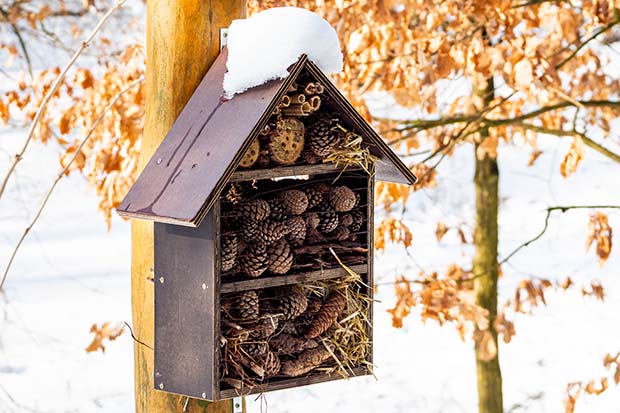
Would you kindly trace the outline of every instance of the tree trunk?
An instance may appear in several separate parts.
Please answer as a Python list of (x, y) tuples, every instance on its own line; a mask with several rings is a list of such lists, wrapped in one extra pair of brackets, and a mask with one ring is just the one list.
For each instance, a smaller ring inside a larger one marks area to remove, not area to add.
[[(474, 282), (474, 290), (477, 304), (489, 311), (489, 329), (493, 338), (496, 348), (498, 348), (497, 333), (493, 326), (494, 321), (497, 315), (498, 251), (498, 191), (499, 175), (497, 159), (486, 156), (481, 160), (476, 152), (476, 164), (474, 181), (476, 196), (476, 218), (474, 234), (475, 254), (473, 262), (473, 274), (477, 277)], [(490, 360), (483, 360), (479, 358), (481, 342), (477, 341), (475, 346), (476, 352), (477, 380), (479, 407), (479, 413), (503, 413), (502, 379), (498, 354)], [(494, 85), (491, 77), (477, 84), (475, 92), (480, 99), (484, 108), (488, 107), (494, 96)], [(481, 142), (489, 135), (488, 130), (482, 130), (481, 135)]]
[[(147, 4), (146, 61), (146, 117), (140, 157), (140, 170), (144, 167), (168, 131), (219, 52), (219, 29), (228, 27), (233, 19), (245, 17), (245, 0), (149, 0)], [(154, 260), (153, 251), (153, 224), (147, 221), (132, 220), (132, 308), (134, 332), (141, 341), (150, 344), (154, 342), (154, 285), (152, 281)], [(154, 390), (153, 373), (153, 351), (137, 343), (134, 346), (135, 387), (136, 413), (182, 412), (186, 398)], [(186, 412), (231, 412), (232, 402), (212, 403), (191, 399)]]

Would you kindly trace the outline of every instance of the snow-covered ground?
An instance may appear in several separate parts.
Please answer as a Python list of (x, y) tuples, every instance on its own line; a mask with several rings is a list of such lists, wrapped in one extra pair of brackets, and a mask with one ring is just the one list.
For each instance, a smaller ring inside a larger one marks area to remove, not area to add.
[[(21, 248), (0, 299), (0, 412), (133, 412), (132, 343), (128, 333), (108, 345), (105, 354), (84, 352), (92, 336), (88, 333), (92, 323), (130, 321), (130, 236), (128, 223), (115, 217), (109, 233), (96, 210), (96, 197), (79, 175), (62, 181), (34, 230)], [(561, 412), (566, 383), (603, 375), (602, 355), (620, 350), (620, 260), (618, 230), (620, 213), (609, 212), (615, 234), (614, 249), (606, 265), (601, 269), (593, 252), (584, 253), (588, 211), (574, 211), (552, 216), (546, 236), (506, 264), (500, 290), (504, 299), (512, 295), (519, 280), (530, 275), (553, 278), (573, 277), (577, 284), (600, 280), (608, 293), (604, 303), (580, 296), (579, 290), (547, 294), (548, 307), (535, 309), (533, 316), (519, 316), (516, 321), (517, 333), (511, 344), (500, 347), (506, 410), (514, 412)], [(361, 378), (265, 394), (268, 412), (471, 412), (476, 411), (475, 364), (471, 341), (461, 342), (453, 328), (421, 323), (413, 312), (401, 330), (393, 329), (386, 311), (394, 302), (392, 286), (379, 287), (375, 324), (376, 378)], [(533, 168), (526, 168), (528, 150), (507, 147), (500, 151), (502, 204), (501, 209), (501, 251), (505, 253), (538, 232), (543, 225), (545, 206), (563, 204), (620, 204), (620, 184), (617, 166), (590, 151), (577, 174), (565, 181), (558, 174), (559, 163), (570, 142), (547, 137), (539, 142), (545, 152)], [(414, 235), (413, 257), (427, 270), (443, 270), (449, 262), (470, 263), (455, 236), (449, 233), (439, 245), (434, 233), (437, 218), (449, 224), (470, 223), (473, 215), (472, 148), (464, 147), (440, 167), (440, 179), (436, 190), (418, 192), (412, 197), (408, 219)], [(3, 269), (13, 244), (29, 220), (59, 166), (54, 148), (33, 144), (0, 204), (0, 265)], [(377, 257), (379, 282), (389, 282), (398, 274), (416, 272), (398, 248), (392, 248)], [(620, 388), (613, 388), (599, 397), (581, 397), (577, 412), (620, 412)], [(0, 172), (5, 170), (9, 157), (24, 136), (23, 129), (0, 132)], [(260, 400), (250, 399), (249, 412), (260, 412)]]

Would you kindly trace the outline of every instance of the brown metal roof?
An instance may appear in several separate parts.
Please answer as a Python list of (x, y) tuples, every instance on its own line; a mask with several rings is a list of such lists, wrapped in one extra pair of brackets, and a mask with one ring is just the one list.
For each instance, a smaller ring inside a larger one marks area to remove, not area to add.
[(376, 175), (378, 179), (403, 183), (414, 183), (416, 178), (319, 69), (303, 55), (289, 70), (290, 75), (285, 80), (276, 80), (251, 89), (228, 100), (223, 99), (223, 80), (226, 69), (227, 54), (225, 49), (211, 67), (163, 141), (116, 211), (122, 216), (171, 223), (187, 226), (198, 226), (216, 200), (231, 176), (249, 145), (262, 129), (289, 86), (299, 75), (304, 68), (325, 86), (325, 90), (342, 112), (345, 122), (369, 141), (372, 152), (380, 158), (376, 166)]

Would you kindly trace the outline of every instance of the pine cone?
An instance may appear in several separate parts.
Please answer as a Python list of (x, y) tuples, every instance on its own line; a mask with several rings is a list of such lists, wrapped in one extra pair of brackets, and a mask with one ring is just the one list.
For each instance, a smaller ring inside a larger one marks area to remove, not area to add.
[(258, 319), (259, 313), (259, 303), (258, 296), (256, 291), (251, 290), (243, 292), (239, 298), (239, 302), (237, 310), (240, 321), (253, 321)]
[(338, 225), (339, 220), (336, 212), (332, 210), (328, 210), (319, 213), (319, 217), (320, 221), (317, 227), (317, 230), (323, 233), (329, 233), (335, 230)]
[(265, 377), (272, 377), (276, 375), (280, 372), (281, 368), (281, 363), (279, 358), (277, 354), (269, 350), (262, 361), (263, 367), (265, 373)]
[(334, 237), (339, 241), (344, 241), (348, 239), (350, 235), (350, 232), (348, 228), (344, 226), (340, 225), (333, 231), (332, 236)]
[(314, 322), (313, 322), (304, 336), (311, 339), (318, 337), (330, 328), (340, 315), (346, 306), (346, 299), (344, 296), (334, 293), (325, 301), (320, 310), (315, 316)]
[(306, 374), (326, 361), (332, 356), (329, 350), (323, 346), (318, 346), (317, 348), (306, 350), (301, 353), (297, 358), (283, 361), (281, 363), (281, 374), (290, 377), (297, 377)]
[(269, 220), (267, 220), (260, 223), (259, 224), (256, 236), (256, 240), (265, 244), (271, 244), (279, 240), (284, 237), (287, 233), (287, 228), (281, 223)]
[(258, 332), (261, 338), (265, 338), (265, 339), (270, 337), (274, 334), (277, 329), (279, 325), (279, 317), (274, 315), (268, 315), (263, 317), (258, 324)]
[(293, 260), (293, 256), (289, 244), (283, 240), (279, 240), (270, 246), (268, 250), (268, 269), (271, 273), (278, 274), (284, 274), (290, 270)]
[(339, 143), (342, 135), (332, 130), (339, 120), (329, 116), (320, 116), (306, 128), (306, 136), (308, 140), (308, 145), (313, 152), (320, 157), (324, 157), (330, 154), (331, 150)]
[(242, 239), (247, 242), (253, 242), (258, 232), (258, 222), (253, 220), (247, 219), (241, 223), (240, 230), (239, 234)]
[(306, 227), (312, 229), (316, 229), (320, 223), (320, 219), (318, 213), (314, 212), (309, 212), (304, 215), (306, 223)]
[(303, 293), (299, 292), (293, 292), (281, 298), (279, 304), (279, 309), (283, 314), (285, 320), (290, 320), (295, 318), (301, 314), (306, 310), (308, 302), (307, 297)]
[(352, 215), (353, 221), (349, 227), (350, 231), (355, 232), (359, 231), (361, 229), (364, 219), (364, 214), (360, 211), (353, 211), (351, 215)]
[(270, 217), (273, 221), (282, 222), (289, 218), (289, 213), (285, 209), (280, 200), (276, 198), (273, 198), (268, 201), (270, 208), (271, 212)]
[(308, 198), (308, 209), (311, 209), (319, 205), (323, 200), (323, 194), (329, 192), (329, 186), (323, 183), (319, 183), (310, 186), (305, 189), (305, 192)]
[(240, 256), (238, 260), (239, 268), (250, 277), (259, 277), (267, 268), (267, 249), (265, 245), (258, 243), (254, 243), (244, 251), (244, 254)]
[(296, 246), (301, 245), (304, 241), (306, 237), (306, 222), (303, 217), (296, 216), (286, 220), (285, 224), (289, 232), (287, 238), (291, 244)]
[(289, 322), (284, 322), (282, 326), (281, 334), (295, 335), (298, 334), (298, 330), (294, 321), (287, 321)]
[(286, 355), (294, 355), (308, 349), (316, 348), (318, 345), (315, 340), (295, 337), (289, 334), (282, 333), (270, 339), (269, 344), (270, 349), (279, 354)]
[(352, 214), (348, 213), (340, 216), (339, 221), (339, 225), (343, 226), (348, 227), (353, 223), (353, 218)]
[(352, 210), (355, 206), (358, 199), (353, 191), (349, 188), (345, 186), (339, 186), (331, 189), (329, 196), (329, 201), (334, 210), (340, 212), (346, 212)]
[(245, 352), (251, 357), (256, 358), (261, 356), (267, 353), (268, 349), (267, 342), (263, 341), (254, 341), (250, 342), (244, 343), (241, 346)]
[(237, 236), (231, 235), (229, 236), (223, 236), (221, 243), (221, 272), (225, 272), (231, 270), (236, 264), (236, 260), (239, 248)]
[(269, 216), (270, 212), (269, 204), (265, 200), (259, 199), (254, 199), (243, 203), (239, 205), (238, 210), (242, 217), (248, 220), (261, 221), (265, 219)]
[(292, 189), (294, 190), (285, 190), (279, 194), (279, 198), (285, 210), (289, 213), (295, 215), (299, 215), (305, 212), (308, 207), (308, 198), (306, 194), (302, 191)]

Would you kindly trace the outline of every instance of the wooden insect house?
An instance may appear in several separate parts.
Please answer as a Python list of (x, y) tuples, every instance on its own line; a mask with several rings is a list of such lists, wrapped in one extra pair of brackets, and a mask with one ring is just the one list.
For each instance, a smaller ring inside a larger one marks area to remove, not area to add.
[(200, 399), (218, 400), (372, 373), (373, 227), (373, 187), (376, 179), (413, 185), (416, 178), (363, 119), (321, 71), (303, 55), (289, 70), (290, 76), (251, 89), (228, 100), (222, 98), (227, 54), (224, 48), (117, 211), (123, 216), (155, 221), (154, 255), (155, 259), (155, 388)]

